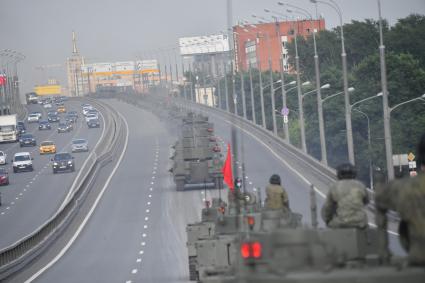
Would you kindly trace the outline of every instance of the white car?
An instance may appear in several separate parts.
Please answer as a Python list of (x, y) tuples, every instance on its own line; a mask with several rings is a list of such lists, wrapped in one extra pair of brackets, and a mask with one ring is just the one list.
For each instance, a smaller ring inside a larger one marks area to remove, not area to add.
[(7, 154), (5, 152), (1, 151), (0, 152), (0, 165), (3, 165), (7, 163)]
[(98, 120), (98, 115), (94, 114), (89, 114), (91, 115), (87, 115), (85, 118), (86, 122), (90, 122), (89, 121), (94, 119), (97, 120)]
[(51, 103), (47, 103), (42, 106), (47, 109), (50, 108), (48, 109), (52, 108), (52, 104)]
[(39, 122), (40, 118), (39, 114), (35, 113), (32, 113), (28, 115), (27, 120), (30, 123), (35, 122)]
[(18, 152), (17, 154), (16, 152), (12, 160), (13, 165), (13, 169), (14, 173), (16, 173), (22, 171), (33, 171), (33, 165), (32, 161), (33, 159), (30, 154), (29, 152)]
[(89, 151), (88, 144), (87, 140), (83, 139), (76, 139), (72, 140), (71, 150), (73, 153), (76, 152), (85, 152)]
[(83, 115), (87, 115), (89, 111), (94, 110), (95, 110), (95, 108), (91, 106), (85, 106), (87, 107), (83, 107), (82, 111)]

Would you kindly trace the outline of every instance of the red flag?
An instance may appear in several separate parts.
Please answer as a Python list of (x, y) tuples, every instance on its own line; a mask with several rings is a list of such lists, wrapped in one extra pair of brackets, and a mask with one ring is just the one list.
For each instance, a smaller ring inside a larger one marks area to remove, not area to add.
[(7, 80), (5, 75), (1, 75), (0, 73), (0, 86), (2, 86), (6, 84)]
[(223, 166), (222, 171), (224, 179), (224, 181), (233, 192), (234, 188), (233, 178), (232, 171), (232, 161), (230, 144), (228, 144), (227, 149), (227, 154), (225, 162)]

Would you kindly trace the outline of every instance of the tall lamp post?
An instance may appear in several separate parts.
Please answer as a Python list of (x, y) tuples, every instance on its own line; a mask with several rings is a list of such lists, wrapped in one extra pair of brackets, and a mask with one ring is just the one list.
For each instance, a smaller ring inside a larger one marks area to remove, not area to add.
[(346, 121), (348, 156), (349, 162), (355, 166), (354, 150), (352, 130), (352, 126), (350, 108), (350, 97), (348, 89), (348, 78), (346, 53), (345, 49), (343, 28), (342, 11), (338, 5), (334, 0), (327, 0), (330, 2), (315, 0), (310, 0), (310, 2), (315, 3), (322, 3), (330, 7), (336, 11), (339, 17), (340, 24), (341, 40), (341, 53), (342, 65), (343, 77), (344, 93), (345, 115)]
[(384, 131), (385, 148), (386, 156), (386, 160), (388, 179), (393, 181), (394, 177), (394, 172), (392, 156), (392, 141), (391, 136), (390, 117), (390, 113), (388, 100), (387, 79), (386, 74), (385, 51), (385, 46), (383, 42), (382, 20), (381, 15), (381, 7), (380, 0), (377, 0), (378, 5), (379, 21), (379, 27), (380, 43), (379, 47), (380, 61), (381, 81), (383, 97), (383, 109)]

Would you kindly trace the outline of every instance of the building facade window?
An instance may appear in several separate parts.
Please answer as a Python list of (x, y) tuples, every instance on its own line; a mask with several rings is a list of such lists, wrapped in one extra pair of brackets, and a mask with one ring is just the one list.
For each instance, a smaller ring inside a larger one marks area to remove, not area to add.
[(256, 47), (256, 43), (253, 41), (247, 41), (245, 44), (246, 63), (249, 68), (249, 66), (253, 67), (257, 67), (258, 68), (257, 64)]

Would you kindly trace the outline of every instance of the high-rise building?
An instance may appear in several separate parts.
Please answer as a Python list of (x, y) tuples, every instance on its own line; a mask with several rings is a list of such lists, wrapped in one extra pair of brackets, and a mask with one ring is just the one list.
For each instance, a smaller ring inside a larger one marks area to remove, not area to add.
[(67, 57), (67, 67), (68, 89), (68, 96), (83, 96), (83, 86), (79, 83), (81, 75), (81, 66), (84, 65), (84, 58), (79, 54), (76, 43), (76, 38), (74, 30), (72, 33), (72, 42), (73, 46), (72, 53), (71, 57)]
[(286, 45), (293, 40), (295, 35), (306, 37), (315, 32), (325, 29), (325, 20), (323, 18), (316, 20), (285, 21), (279, 22), (263, 23), (252, 25), (238, 25), (233, 27), (234, 35), (235, 53), (234, 53), (237, 69), (248, 70), (249, 66), (260, 69), (264, 71), (269, 69), (269, 61), (273, 71), (280, 71), (280, 60), (282, 60), (284, 71), (291, 71), (292, 67), (288, 63), (288, 52)]

